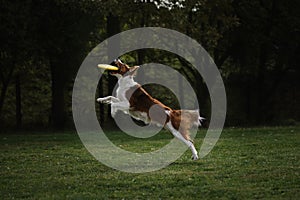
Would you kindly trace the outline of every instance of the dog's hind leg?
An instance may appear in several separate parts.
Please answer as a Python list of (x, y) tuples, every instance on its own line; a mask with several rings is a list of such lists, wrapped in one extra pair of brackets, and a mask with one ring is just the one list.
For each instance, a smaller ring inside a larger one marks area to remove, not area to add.
[(180, 132), (175, 129), (172, 125), (171, 121), (167, 123), (166, 126), (176, 138), (183, 142), (191, 149), (193, 155), (192, 159), (195, 160), (196, 160), (200, 157), (198, 157), (198, 153), (196, 149), (195, 148), (194, 144), (190, 141), (184, 138)]

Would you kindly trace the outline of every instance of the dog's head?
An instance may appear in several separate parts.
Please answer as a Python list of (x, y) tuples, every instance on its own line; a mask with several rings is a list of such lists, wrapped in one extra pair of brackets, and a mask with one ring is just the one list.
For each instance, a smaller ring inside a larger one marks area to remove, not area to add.
[(117, 59), (113, 61), (114, 62), (110, 64), (119, 68), (117, 69), (119, 70), (110, 71), (110, 74), (115, 76), (119, 78), (127, 76), (133, 76), (135, 75), (137, 70), (139, 67), (140, 66), (136, 66), (130, 67), (126, 64), (121, 61), (120, 59)]

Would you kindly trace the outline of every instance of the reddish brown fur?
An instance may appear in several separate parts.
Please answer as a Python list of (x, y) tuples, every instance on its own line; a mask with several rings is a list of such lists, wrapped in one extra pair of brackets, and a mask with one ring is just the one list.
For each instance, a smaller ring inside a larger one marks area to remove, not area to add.
[[(138, 85), (129, 89), (126, 93), (126, 97), (129, 101), (130, 105), (130, 110), (134, 111), (138, 111), (147, 113), (148, 117), (152, 120), (164, 126), (167, 123), (171, 120), (173, 127), (181, 133), (185, 139), (191, 141), (189, 135), (189, 131), (192, 126), (194, 122), (198, 122), (198, 114), (195, 112), (187, 110), (173, 110), (169, 107), (166, 106), (162, 103), (156, 99), (152, 97), (139, 85)], [(157, 108), (154, 113), (150, 116), (150, 108), (156, 104)], [(165, 112), (166, 111), (170, 111), (170, 116)]]
[[(172, 126), (181, 133), (183, 137), (187, 140), (191, 141), (189, 134), (190, 129), (194, 123), (198, 124), (199, 113), (195, 111), (187, 110), (173, 110), (156, 99), (150, 96), (140, 85), (136, 85), (128, 90), (126, 93), (126, 97), (130, 104), (130, 111), (138, 111), (147, 113), (148, 117), (153, 121), (158, 123), (164, 126), (171, 120)], [(123, 76), (132, 75), (138, 67), (137, 66), (131, 67), (125, 64), (120, 62), (115, 62), (119, 69), (118, 71), (112, 71), (112, 74), (117, 73)], [(153, 114), (152, 112), (150, 117), (150, 108), (155, 105), (156, 107)], [(165, 112), (169, 110), (169, 115)]]
[[(126, 93), (126, 97), (129, 101), (130, 105), (130, 110), (143, 112), (147, 113), (148, 117), (152, 120), (159, 123), (163, 125), (169, 121), (169, 117), (166, 113), (165, 111), (167, 110), (171, 111), (171, 108), (168, 107), (163, 104), (159, 101), (151, 97), (140, 85), (136, 85), (128, 90)], [(149, 114), (150, 108), (154, 105), (158, 106), (154, 113), (153, 113), (150, 118), (150, 112)]]

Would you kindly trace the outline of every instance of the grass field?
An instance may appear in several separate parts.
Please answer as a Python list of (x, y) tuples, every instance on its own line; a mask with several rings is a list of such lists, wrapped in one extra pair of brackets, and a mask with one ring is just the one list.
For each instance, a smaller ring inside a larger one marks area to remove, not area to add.
[[(42, 133), (9, 133), (0, 135), (1, 150), (0, 163), (0, 199), (7, 199), (300, 199), (300, 127), (277, 127), (273, 128), (225, 129), (213, 151), (206, 157), (195, 162), (190, 160), (191, 152), (187, 152), (173, 164), (159, 171), (140, 174), (134, 174), (117, 171), (106, 166), (95, 160), (83, 146), (77, 134), (73, 132), (55, 133), (46, 132)], [(118, 132), (110, 132), (109, 135), (115, 144), (133, 151), (138, 150), (149, 151), (158, 148), (167, 143), (171, 138), (169, 134), (162, 133), (150, 139), (144, 140), (127, 137)], [(196, 143), (199, 149), (204, 133), (203, 129), (197, 134)]]

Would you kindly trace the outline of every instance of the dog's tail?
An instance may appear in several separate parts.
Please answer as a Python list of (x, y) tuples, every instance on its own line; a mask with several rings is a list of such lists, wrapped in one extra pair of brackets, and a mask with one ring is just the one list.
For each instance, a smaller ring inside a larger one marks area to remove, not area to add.
[(182, 110), (181, 113), (181, 117), (182, 115), (183, 119), (187, 119), (189, 124), (189, 126), (194, 126), (192, 125), (199, 127), (197, 126), (202, 126), (202, 124), (205, 119), (206, 118), (201, 117), (198, 109), (196, 110)]

